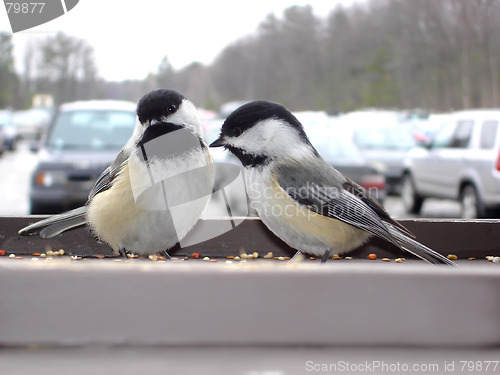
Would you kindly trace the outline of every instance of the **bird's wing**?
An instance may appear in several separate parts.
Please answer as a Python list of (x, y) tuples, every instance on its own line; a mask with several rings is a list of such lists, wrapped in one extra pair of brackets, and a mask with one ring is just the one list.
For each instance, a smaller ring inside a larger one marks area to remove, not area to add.
[(276, 177), (279, 184), (293, 200), (313, 211), (324, 216), (339, 220), (369, 232), (429, 262), (437, 264), (456, 265), (440, 254), (413, 239), (413, 235), (403, 226), (391, 218), (387, 212), (379, 203), (369, 196), (363, 188), (342, 176), (339, 172), (320, 160), (319, 166), (309, 165), (305, 168), (299, 165), (276, 168)]
[(410, 237), (415, 238), (414, 234), (405, 227), (400, 223), (394, 220), (380, 203), (369, 194), (366, 189), (365, 189), (350, 179), (346, 178), (343, 184), (344, 189), (357, 197), (370, 207), (381, 219), (383, 221), (389, 223), (394, 227)]
[(66, 230), (86, 224), (86, 213), (87, 207), (85, 206), (60, 214), (55, 215), (32, 224), (22, 229), (17, 233), (24, 235), (34, 233), (43, 228), (40, 232), (40, 237), (45, 238), (51, 238), (61, 233)]
[[(323, 166), (313, 165), (291, 165), (281, 166), (276, 169), (276, 179), (283, 190), (295, 201), (312, 211), (327, 217), (339, 220), (371, 233), (398, 246), (383, 223), (381, 218), (372, 207), (350, 190), (345, 190), (344, 185), (347, 180), (337, 171), (324, 162)], [(323, 164), (322, 160), (318, 158), (317, 163)]]
[(112, 182), (121, 171), (125, 163), (128, 159), (130, 155), (130, 151), (124, 148), (120, 152), (115, 159), (111, 165), (105, 169), (99, 177), (89, 193), (88, 200), (89, 201), (96, 195), (108, 189), (112, 186)]
[[(25, 235), (37, 232), (41, 229), (39, 235), (43, 238), (51, 238), (67, 230), (86, 224), (86, 219), (87, 205), (61, 214), (54, 215), (46, 219), (39, 221), (19, 230), (19, 234)], [(94, 185), (89, 194), (87, 203), (96, 195), (110, 188), (113, 181), (120, 172), (130, 153), (127, 149), (122, 149), (114, 161), (100, 176)]]

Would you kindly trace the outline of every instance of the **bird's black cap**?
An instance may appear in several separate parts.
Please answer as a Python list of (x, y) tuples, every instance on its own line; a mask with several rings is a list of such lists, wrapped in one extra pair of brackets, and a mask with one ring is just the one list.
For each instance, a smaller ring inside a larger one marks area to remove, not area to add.
[(177, 91), (165, 89), (157, 89), (146, 94), (138, 101), (137, 108), (137, 114), (139, 121), (143, 124), (148, 121), (155, 120), (160, 121), (162, 117), (165, 117), (174, 113), (175, 113), (181, 104), (184, 96)]
[(224, 145), (223, 141), (224, 136), (237, 137), (245, 131), (261, 121), (271, 119), (282, 120), (287, 123), (292, 127), (295, 128), (303, 140), (309, 144), (309, 141), (301, 123), (298, 120), (290, 111), (280, 104), (266, 101), (252, 101), (241, 106), (231, 113), (224, 122), (221, 131), (221, 137), (210, 145), (212, 147), (219, 147)]

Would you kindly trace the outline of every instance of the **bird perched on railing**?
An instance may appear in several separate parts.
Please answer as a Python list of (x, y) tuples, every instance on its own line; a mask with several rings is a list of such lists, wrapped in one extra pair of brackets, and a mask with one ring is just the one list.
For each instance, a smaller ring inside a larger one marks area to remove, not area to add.
[(201, 134), (202, 130), (195, 106), (181, 94), (173, 90), (159, 89), (145, 94), (137, 103), (137, 121), (132, 135), (114, 161), (101, 175), (93, 187), (84, 206), (62, 214), (52, 216), (21, 229), (18, 234), (29, 234), (40, 230), (40, 237), (50, 238), (72, 228), (86, 224), (99, 240), (106, 242), (114, 251), (126, 256), (126, 252), (141, 254), (153, 254), (168, 250), (178, 243), (196, 223), (207, 203), (213, 188), (213, 163), (207, 146)]
[(384, 208), (363, 188), (347, 178), (323, 160), (309, 140), (301, 124), (291, 112), (279, 104), (262, 101), (254, 101), (239, 107), (224, 122), (218, 139), (212, 143), (210, 147), (224, 147), (238, 157), (245, 168), (246, 187), (251, 203), (266, 226), (276, 235), (297, 251), (322, 256), (325, 262), (332, 252), (343, 254), (360, 246), (374, 235), (431, 263), (453, 265), (450, 260), (415, 240), (413, 235), (403, 226), (391, 218)]

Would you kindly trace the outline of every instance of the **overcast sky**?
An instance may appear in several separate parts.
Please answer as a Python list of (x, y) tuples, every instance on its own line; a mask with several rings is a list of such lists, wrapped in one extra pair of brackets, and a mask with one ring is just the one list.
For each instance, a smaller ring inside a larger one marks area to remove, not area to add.
[[(345, 5), (355, 0), (311, 0), (307, 1), (275, 0), (253, 0), (249, 1), (227, 0), (87, 0), (80, 0), (77, 6), (65, 15), (35, 28), (14, 34), (15, 57), (18, 64), (22, 58), (25, 45), (31, 40), (49, 35), (58, 31), (62, 31), (70, 35), (86, 39), (94, 48), (99, 75), (107, 80), (144, 79), (149, 72), (155, 72), (165, 54), (176, 69), (181, 68), (194, 61), (209, 64), (225, 46), (245, 35), (251, 34), (270, 12), (281, 18), (283, 10), (290, 6), (311, 4), (317, 16), (325, 17), (339, 2)], [(5, 8), (0, 7), (0, 31), (11, 31)]]

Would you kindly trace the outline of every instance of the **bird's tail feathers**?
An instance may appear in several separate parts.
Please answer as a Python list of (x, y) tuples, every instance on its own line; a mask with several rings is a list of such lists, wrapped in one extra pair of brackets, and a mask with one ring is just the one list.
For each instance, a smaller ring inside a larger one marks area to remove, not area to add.
[(404, 250), (424, 260), (434, 264), (441, 264), (453, 266), (457, 266), (453, 261), (422, 244), (412, 238), (408, 237), (405, 233), (401, 233), (398, 229), (389, 224), (385, 224), (389, 232), (393, 237), (398, 245)]
[(83, 206), (61, 214), (55, 215), (32, 224), (22, 229), (17, 232), (22, 235), (26, 235), (34, 233), (43, 228), (39, 233), (41, 238), (51, 238), (65, 231), (86, 224), (86, 217), (87, 207)]

